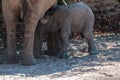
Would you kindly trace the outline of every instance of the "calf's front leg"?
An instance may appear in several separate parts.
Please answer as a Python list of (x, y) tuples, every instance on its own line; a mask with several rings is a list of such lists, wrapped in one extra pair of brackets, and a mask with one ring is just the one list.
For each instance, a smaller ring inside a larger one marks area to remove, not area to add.
[(63, 26), (63, 28), (61, 30), (61, 41), (62, 45), (61, 43), (62, 47), (62, 51), (57, 55), (61, 58), (67, 58), (68, 56), (68, 40), (71, 32), (69, 31), (71, 31), (71, 27), (68, 25), (67, 25)]

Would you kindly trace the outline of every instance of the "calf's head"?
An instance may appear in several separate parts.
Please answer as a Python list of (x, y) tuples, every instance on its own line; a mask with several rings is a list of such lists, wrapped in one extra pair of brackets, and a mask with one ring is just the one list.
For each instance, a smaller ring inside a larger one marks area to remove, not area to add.
[(52, 8), (46, 12), (45, 16), (40, 20), (41, 27), (40, 25), (40, 27), (44, 29), (47, 29), (49, 31), (56, 31), (61, 28), (64, 24), (66, 19), (67, 19), (67, 14), (68, 16), (66, 9), (65, 8), (61, 6), (56, 6), (58, 7)]
[(58, 16), (56, 15), (60, 15), (56, 12), (58, 12), (58, 7), (54, 7), (54, 8), (49, 9), (41, 20), (40, 19), (41, 28), (45, 28), (46, 29), (50, 27), (51, 26), (53, 26), (52, 22), (53, 23), (55, 23), (54, 19)]

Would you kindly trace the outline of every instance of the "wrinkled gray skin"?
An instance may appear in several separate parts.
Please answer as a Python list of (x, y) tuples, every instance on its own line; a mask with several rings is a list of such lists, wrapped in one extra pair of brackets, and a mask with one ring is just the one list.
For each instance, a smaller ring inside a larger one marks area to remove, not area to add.
[[(34, 36), (35, 30), (38, 22), (44, 15), (47, 10), (51, 7), (56, 4), (57, 0), (25, 0), (26, 1), (28, 5), (27, 8), (24, 18), (25, 30), (24, 36), (25, 34), (24, 41), (24, 47), (22, 55), (22, 64), (26, 66), (31, 65), (37, 64), (36, 63), (36, 61), (33, 55), (33, 50)], [(19, 14), (23, 11), (21, 11), (22, 6), (25, 6), (22, 3), (23, 0), (2, 0), (2, 8), (4, 19), (6, 25), (7, 33), (7, 46), (8, 50), (7, 48), (8, 53), (7, 58), (7, 63), (16, 63), (18, 62), (16, 51), (16, 31), (17, 21), (20, 15)]]
[[(90, 54), (94, 54), (98, 53), (95, 43), (93, 39), (94, 39), (93, 34), (94, 19), (94, 15), (91, 9), (85, 4), (81, 2), (79, 2), (66, 6), (60, 6), (49, 11), (47, 13), (44, 17), (45, 18), (42, 18), (40, 22), (41, 26), (41, 28), (42, 28), (48, 31), (49, 32), (54, 32), (58, 30), (60, 30), (61, 34), (62, 50), (63, 51), (58, 50), (58, 56), (60, 57), (64, 57), (66, 55), (67, 51), (68, 43), (68, 39), (70, 35), (70, 33), (75, 32), (80, 32), (83, 36), (88, 42), (89, 47), (88, 51)], [(58, 43), (59, 45), (59, 40)]]

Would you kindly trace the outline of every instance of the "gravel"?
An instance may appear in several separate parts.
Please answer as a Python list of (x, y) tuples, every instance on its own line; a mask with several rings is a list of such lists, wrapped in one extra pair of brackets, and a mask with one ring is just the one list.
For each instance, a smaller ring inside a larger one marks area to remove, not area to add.
[(96, 37), (95, 40), (97, 44), (97, 46), (99, 50), (99, 54), (90, 56), (87, 52), (83, 52), (83, 51), (87, 51), (86, 41), (84, 40), (71, 39), (70, 42), (69, 52), (70, 54), (70, 58), (66, 59), (60, 59), (55, 57), (49, 56), (44, 56), (43, 58), (37, 59), (37, 64), (32, 66), (23, 66), (20, 64), (1, 64), (0, 67), (0, 80), (120, 80), (120, 37), (116, 36), (106, 36), (108, 37), (102, 36), (104, 37)]

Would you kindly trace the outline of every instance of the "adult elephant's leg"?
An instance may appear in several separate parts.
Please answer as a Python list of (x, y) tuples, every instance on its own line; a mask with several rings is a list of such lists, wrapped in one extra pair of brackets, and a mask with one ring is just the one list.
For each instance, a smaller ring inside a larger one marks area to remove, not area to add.
[(34, 50), (33, 51), (35, 59), (36, 58), (40, 58), (43, 54), (42, 50), (43, 38), (45, 37), (44, 34), (43, 30), (40, 29), (39, 25), (39, 23), (35, 32), (34, 45)]
[(60, 55), (63, 51), (63, 47), (61, 46), (63, 46), (61, 36), (61, 30), (59, 30), (55, 32), (50, 32), (48, 33), (47, 44), (48, 48), (47, 55), (56, 55), (54, 56), (58, 55), (59, 57), (59, 53)]
[(56, 45), (57, 51), (56, 55), (57, 55), (63, 52), (63, 48), (62, 50), (63, 46), (62, 41), (61, 37), (62, 39), (61, 34), (61, 30), (59, 30), (55, 33), (57, 33), (56, 36)]
[(40, 56), (40, 41), (39, 43), (40, 40), (38, 32), (39, 34), (38, 29), (38, 27), (35, 32), (34, 43), (33, 51), (34, 55), (35, 58), (39, 58)]
[(47, 47), (48, 49), (46, 54), (52, 56), (50, 55), (55, 55), (57, 49), (56, 48), (56, 32), (50, 32), (48, 33), (47, 42)]
[(22, 58), (23, 56), (22, 60), (22, 64), (28, 66), (28, 65), (32, 65), (36, 64), (36, 61), (33, 55), (33, 51), (34, 39), (34, 35), (38, 21), (39, 21), (39, 17), (38, 14), (37, 14), (34, 12), (30, 12), (29, 14), (29, 11), (26, 15), (25, 20), (25, 31), (24, 44), (24, 48), (22, 56), (23, 54)]
[(15, 36), (16, 32), (16, 28), (18, 16), (19, 10), (19, 1), (15, 2), (12, 6), (12, 4), (10, 4), (10, 0), (7, 4), (7, 0), (2, 0), (2, 7), (4, 19), (6, 25), (7, 35), (7, 53), (8, 51), (7, 58), (7, 63), (14, 63), (18, 62), (16, 51), (16, 34)]
[(29, 7), (25, 16), (25, 32), (24, 47), (23, 53), (22, 64), (25, 65), (32, 65), (36, 64), (36, 61), (33, 55), (33, 51), (34, 39), (34, 35), (37, 24), (40, 18), (41, 19), (44, 15), (45, 13), (51, 6), (52, 8), (52, 4), (53, 6), (56, 0), (52, 0), (54, 1), (50, 0), (49, 1), (47, 0), (30, 0), (31, 3), (34, 3), (34, 5), (32, 5), (32, 9), (29, 9)]

